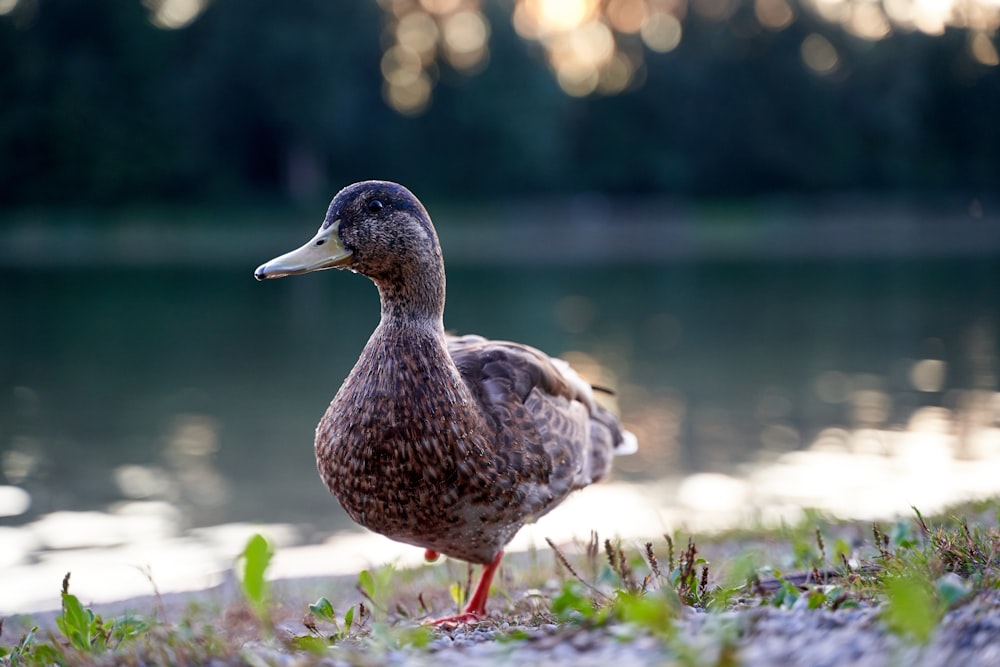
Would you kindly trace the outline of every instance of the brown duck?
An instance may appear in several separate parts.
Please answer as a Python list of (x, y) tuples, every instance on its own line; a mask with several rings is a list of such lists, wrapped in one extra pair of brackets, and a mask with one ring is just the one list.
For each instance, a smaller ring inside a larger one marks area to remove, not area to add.
[(551, 358), (532, 347), (473, 336), (452, 337), (444, 331), (445, 271), (437, 235), (426, 210), (410, 191), (394, 182), (370, 181), (351, 185), (336, 195), (317, 234), (304, 246), (261, 265), (254, 273), (258, 280), (339, 267), (368, 276), (377, 286), (381, 300), (381, 321), (318, 425), (315, 442), (318, 471), (327, 486), (354, 521), (389, 538), (426, 549), (429, 559), (440, 553), (484, 566), (482, 576), (464, 614), (437, 622), (471, 621), (485, 615), (485, 603), (504, 548), (521, 526), (549, 512), (572, 492), (608, 475), (613, 455), (634, 452), (636, 440), (612, 414), (595, 402), (591, 388), (563, 361)]

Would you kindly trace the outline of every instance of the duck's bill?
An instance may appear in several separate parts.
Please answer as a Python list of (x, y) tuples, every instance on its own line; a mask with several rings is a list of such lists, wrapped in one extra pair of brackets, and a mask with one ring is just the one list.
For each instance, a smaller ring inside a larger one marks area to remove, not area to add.
[(327, 269), (342, 267), (350, 263), (353, 253), (344, 247), (339, 237), (338, 230), (339, 225), (335, 224), (325, 229), (321, 229), (311, 240), (301, 247), (264, 263), (255, 270), (254, 275), (257, 280), (263, 280)]

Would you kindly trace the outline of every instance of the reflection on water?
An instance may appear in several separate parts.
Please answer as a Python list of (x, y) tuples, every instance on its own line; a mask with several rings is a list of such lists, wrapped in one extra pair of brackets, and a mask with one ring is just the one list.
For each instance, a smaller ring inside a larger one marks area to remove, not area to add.
[[(615, 483), (588, 490), (519, 536), (516, 547), (590, 531), (645, 536), (683, 526), (699, 531), (749, 520), (792, 519), (807, 505), (858, 518), (907, 510), (911, 504), (930, 512), (956, 500), (1000, 493), (1000, 393), (996, 392), (1000, 262), (979, 259), (958, 261), (707, 263), (643, 266), (481, 268), (451, 265), (447, 325), (454, 330), (528, 342), (569, 359), (591, 382), (619, 389), (613, 400), (640, 441), (639, 454), (619, 461)], [(149, 593), (150, 574), (162, 590), (205, 586), (217, 581), (249, 534), (260, 526), (283, 546), (274, 572), (286, 575), (341, 571), (394, 558), (419, 559), (420, 551), (360, 535), (317, 479), (311, 447), (313, 428), (378, 319), (377, 297), (369, 282), (355, 276), (325, 274), (257, 285), (246, 270), (4, 271), (0, 310), (7, 315), (0, 340), (0, 614), (54, 603), (62, 575), (70, 569), (86, 598), (99, 599)]]

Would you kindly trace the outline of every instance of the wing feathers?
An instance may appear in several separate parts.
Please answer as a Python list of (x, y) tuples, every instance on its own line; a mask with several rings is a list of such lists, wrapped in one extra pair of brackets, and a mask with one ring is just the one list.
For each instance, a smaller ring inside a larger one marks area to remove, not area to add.
[(546, 461), (547, 479), (534, 481), (547, 485), (551, 494), (543, 507), (535, 508), (536, 517), (551, 509), (571, 491), (603, 478), (609, 471), (613, 454), (628, 452), (635, 442), (634, 436), (623, 430), (615, 417), (594, 400), (592, 388), (563, 360), (551, 358), (534, 348), (504, 341), (491, 341), (478, 336), (449, 337), (449, 351), (464, 380), (486, 416), (493, 421), (496, 428), (509, 432), (514, 428), (519, 431), (515, 446), (523, 447), (528, 455), (542, 456)]

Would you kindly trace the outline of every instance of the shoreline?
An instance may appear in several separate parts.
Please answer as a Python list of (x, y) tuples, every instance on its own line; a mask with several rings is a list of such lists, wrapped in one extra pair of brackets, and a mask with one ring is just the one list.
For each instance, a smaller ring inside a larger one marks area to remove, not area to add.
[[(770, 261), (908, 260), (989, 257), (1000, 255), (1000, 211), (974, 200), (967, 206), (921, 205), (920, 201), (811, 199), (715, 204), (661, 200), (614, 200), (591, 194), (570, 198), (488, 204), (476, 208), (443, 206), (435, 218), (448, 265), (520, 265), (647, 264), (663, 262)], [(0, 216), (0, 269), (60, 268), (231, 267), (250, 265), (279, 248), (297, 246), (307, 236), (319, 217), (283, 210), (218, 213), (201, 209), (188, 211), (134, 211), (101, 213), (22, 211)], [(516, 252), (498, 252), (515, 240)]]

